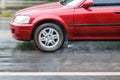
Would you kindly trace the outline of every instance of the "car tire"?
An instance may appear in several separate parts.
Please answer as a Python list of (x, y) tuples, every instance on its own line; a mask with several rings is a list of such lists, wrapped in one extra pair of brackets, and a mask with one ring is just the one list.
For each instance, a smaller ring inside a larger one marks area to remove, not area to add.
[(42, 51), (47, 52), (52, 52), (56, 51), (63, 46), (64, 42), (64, 35), (63, 30), (60, 28), (61, 27), (54, 23), (45, 23), (39, 26), (38, 27), (35, 31), (34, 36), (34, 41), (36, 45), (38, 48), (39, 49)]

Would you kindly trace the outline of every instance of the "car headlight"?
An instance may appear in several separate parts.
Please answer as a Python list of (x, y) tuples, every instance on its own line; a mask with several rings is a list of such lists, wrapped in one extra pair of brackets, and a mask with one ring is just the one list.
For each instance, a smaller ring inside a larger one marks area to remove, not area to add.
[(26, 24), (30, 22), (30, 17), (28, 16), (22, 15), (18, 15), (20, 16), (16, 16), (14, 20), (15, 24), (16, 23)]

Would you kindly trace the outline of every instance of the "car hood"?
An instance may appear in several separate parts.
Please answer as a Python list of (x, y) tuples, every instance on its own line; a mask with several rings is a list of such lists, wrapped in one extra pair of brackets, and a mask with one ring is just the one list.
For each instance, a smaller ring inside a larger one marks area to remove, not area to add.
[(56, 9), (61, 7), (64, 6), (59, 3), (61, 2), (54, 2), (56, 3), (51, 3), (39, 5), (27, 8), (21, 10), (16, 13), (16, 14), (29, 13), (36, 12), (42, 10)]

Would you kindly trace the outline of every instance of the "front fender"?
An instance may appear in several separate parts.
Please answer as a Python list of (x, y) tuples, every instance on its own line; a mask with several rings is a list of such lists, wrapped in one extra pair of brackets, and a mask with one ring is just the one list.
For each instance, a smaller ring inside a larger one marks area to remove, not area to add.
[(60, 23), (64, 26), (65, 30), (68, 26), (63, 19), (56, 15), (42, 15), (34, 19), (32, 23), (33, 23), (35, 27), (38, 23), (39, 23), (43, 21), (50, 20), (55, 21)]
[(58, 22), (63, 25), (63, 26), (65, 29), (67, 33), (68, 34), (69, 34), (69, 30), (70, 31), (68, 26), (64, 20), (60, 17), (55, 15), (47, 15), (43, 16), (44, 15), (40, 16), (34, 19), (32, 23), (34, 24), (34, 27), (33, 28), (38, 24), (43, 21), (51, 20), (54, 21)]
[(49, 20), (58, 22), (63, 25), (64, 28), (66, 32), (68, 39), (70, 39), (72, 34), (73, 27), (69, 27), (67, 23), (66, 24), (65, 20), (60, 17), (56, 15), (42, 15), (38, 17), (33, 20), (32, 24), (34, 24), (33, 28), (36, 28), (34, 27), (43, 21), (45, 21)]

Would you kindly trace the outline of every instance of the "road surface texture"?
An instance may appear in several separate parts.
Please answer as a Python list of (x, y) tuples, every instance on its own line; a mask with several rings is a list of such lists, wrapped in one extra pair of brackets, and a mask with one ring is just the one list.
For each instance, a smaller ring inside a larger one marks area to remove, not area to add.
[[(71, 72), (69, 71), (76, 72), (80, 72), (78, 71), (87, 72), (101, 72), (103, 71), (108, 72), (112, 72), (112, 71), (116, 72), (120, 71), (120, 41), (69, 41), (67, 47), (64, 47), (56, 52), (52, 53), (44, 53), (40, 51), (34, 46), (33, 41), (30, 42), (18, 41), (13, 38), (10, 31), (8, 23), (9, 23), (9, 19), (3, 19), (1, 20), (0, 21), (0, 63), (0, 71), (9, 72)], [(114, 79), (110, 78), (109, 80), (116, 80)], [(101, 79), (104, 78), (103, 76)], [(96, 77), (95, 80), (97, 80)], [(7, 78), (5, 79), (7, 80)], [(46, 78), (45, 80), (47, 80)], [(94, 80), (93, 78), (92, 80)], [(107, 80), (106, 78), (105, 80)], [(117, 80), (119, 79), (115, 79)]]
[(0, 76), (0, 80), (120, 80), (120, 77), (118, 76), (113, 76), (115, 77), (111, 76), (51, 76), (53, 77), (49, 76), (11, 76), (13, 77), (7, 76)]

